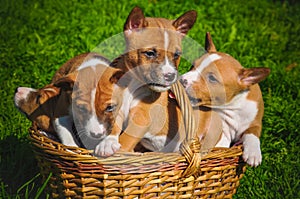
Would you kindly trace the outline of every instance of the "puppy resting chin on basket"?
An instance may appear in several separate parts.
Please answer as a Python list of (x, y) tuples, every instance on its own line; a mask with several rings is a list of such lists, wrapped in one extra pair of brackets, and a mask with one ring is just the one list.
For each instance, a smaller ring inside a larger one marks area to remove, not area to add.
[[(16, 89), (14, 100), (16, 106), (21, 112), (25, 114), (28, 119), (32, 121), (34, 128), (41, 130), (47, 133), (48, 137), (52, 138), (57, 136), (62, 144), (69, 146), (75, 146), (87, 144), (86, 148), (94, 147), (100, 142), (102, 138), (108, 134), (114, 123), (115, 116), (118, 111), (122, 98), (112, 94), (122, 92), (122, 88), (116, 83), (123, 73), (118, 69), (109, 67), (109, 61), (98, 54), (94, 53), (84, 53), (73, 58), (60, 67), (53, 77), (52, 83), (40, 89), (36, 89), (24, 87), (20, 87)], [(85, 140), (79, 140), (74, 131), (74, 125), (78, 131), (79, 138), (82, 139), (82, 135), (85, 139), (89, 138), (88, 143), (84, 143)], [(97, 107), (94, 102), (101, 104)], [(83, 136), (82, 130), (85, 132)]]
[(242, 142), (244, 147), (243, 158), (250, 166), (258, 166), (262, 161), (259, 138), (261, 133), (262, 125), (262, 120), (264, 109), (264, 105), (261, 92), (258, 83), (267, 77), (270, 72), (270, 68), (251, 68), (249, 69), (243, 68), (239, 62), (228, 54), (217, 52), (209, 33), (207, 33), (205, 46), (207, 53), (195, 61), (192, 70), (182, 75), (181, 80), (184, 85), (194, 107), (208, 107), (219, 114), (222, 120), (223, 132), (216, 146), (219, 147), (228, 147), (232, 144), (238, 141)]

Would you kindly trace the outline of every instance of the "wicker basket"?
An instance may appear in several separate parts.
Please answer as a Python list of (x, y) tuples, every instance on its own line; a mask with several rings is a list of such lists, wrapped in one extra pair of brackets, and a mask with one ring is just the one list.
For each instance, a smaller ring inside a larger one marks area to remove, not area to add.
[(50, 139), (43, 135), (38, 131), (30, 130), (30, 138), (43, 178), (46, 179), (51, 175), (48, 185), (48, 191), (52, 198), (81, 198), (85, 199), (98, 198), (187, 198), (232, 198), (246, 169), (246, 164), (241, 160), (242, 150), (242, 146), (234, 146), (230, 148), (215, 148), (208, 153), (200, 152), (200, 145), (198, 140), (194, 138), (194, 134), (193, 130), (195, 122), (190, 114), (191, 107), (180, 83), (175, 83), (172, 89), (181, 107), (185, 121), (186, 135), (186, 140), (181, 144), (180, 153), (159, 153), (155, 152), (141, 153), (118, 153), (113, 156), (106, 158), (98, 158), (92, 155), (92, 152), (82, 148), (70, 147), (61, 144)]

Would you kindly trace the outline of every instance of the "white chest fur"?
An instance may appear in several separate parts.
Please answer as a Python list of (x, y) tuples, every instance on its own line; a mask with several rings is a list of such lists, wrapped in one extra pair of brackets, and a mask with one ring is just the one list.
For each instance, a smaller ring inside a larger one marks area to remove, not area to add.
[(247, 129), (255, 118), (258, 112), (257, 103), (248, 99), (247, 100), (248, 91), (246, 91), (241, 93), (232, 99), (231, 102), (222, 106), (214, 106), (213, 109), (218, 112), (222, 120), (223, 130), (223, 134), (221, 139), (216, 146), (220, 147), (229, 147), (232, 141), (238, 141), (243, 132)]

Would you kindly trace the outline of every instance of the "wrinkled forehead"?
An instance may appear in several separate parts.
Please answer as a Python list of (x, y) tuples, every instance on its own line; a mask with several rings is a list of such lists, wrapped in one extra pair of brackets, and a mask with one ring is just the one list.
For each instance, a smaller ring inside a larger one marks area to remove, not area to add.
[(181, 36), (177, 31), (164, 28), (152, 27), (146, 27), (148, 28), (141, 29), (134, 33), (129, 39), (129, 47), (128, 45), (129, 50), (136, 50), (146, 48), (154, 48), (158, 50), (172, 51), (181, 49)]
[(217, 61), (222, 60), (222, 55), (221, 55), (217, 53), (213, 53), (211, 54), (206, 54), (204, 55), (200, 58), (195, 61), (193, 65), (194, 65), (193, 70), (199, 74), (203, 73), (203, 72), (209, 68), (212, 69), (217, 69), (217, 64), (216, 66)]
[(242, 67), (240, 63), (235, 59), (229, 55), (224, 53), (217, 53), (219, 52), (215, 53), (206, 54), (194, 62), (194, 66), (193, 70), (195, 74), (196, 73), (200, 75), (202, 74), (213, 73), (216, 75), (220, 75), (224, 78), (228, 79), (227, 81), (236, 79)]

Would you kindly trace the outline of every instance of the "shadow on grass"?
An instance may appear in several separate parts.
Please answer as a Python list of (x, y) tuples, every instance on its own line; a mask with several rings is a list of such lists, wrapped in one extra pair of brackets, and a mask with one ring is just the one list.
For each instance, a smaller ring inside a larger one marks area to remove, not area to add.
[(4, 195), (4, 190), (8, 195), (13, 196), (20, 198), (31, 198), (32, 193), (34, 196), (36, 192), (42, 184), (39, 174), (39, 169), (30, 145), (29, 141), (26, 139), (19, 139), (15, 136), (11, 135), (0, 141), (0, 177), (2, 181), (1, 187), (2, 191), (0, 194)]

